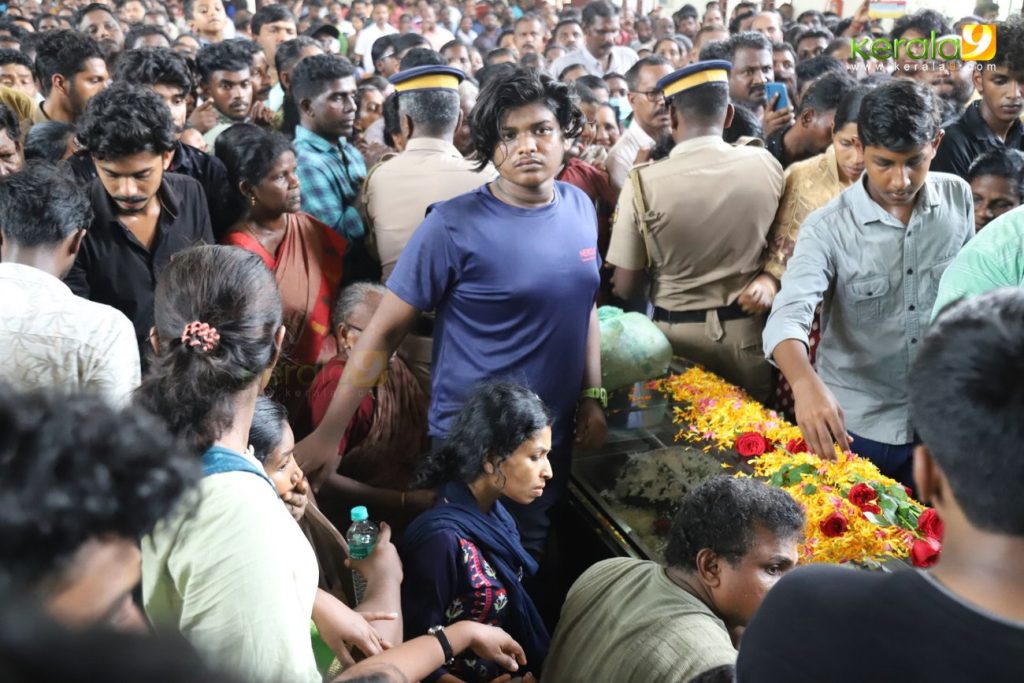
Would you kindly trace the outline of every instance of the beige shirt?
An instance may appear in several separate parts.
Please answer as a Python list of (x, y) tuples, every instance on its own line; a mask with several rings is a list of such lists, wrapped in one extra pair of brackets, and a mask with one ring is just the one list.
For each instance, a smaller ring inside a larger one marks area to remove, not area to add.
[[(182, 634), (212, 665), (240, 675), (247, 681), (318, 683), (322, 680), (316, 668), (310, 637), (310, 622), (318, 581), (318, 565), (311, 546), (271, 485), (265, 480), (250, 472), (229, 472), (203, 477), (195, 496), (188, 498), (174, 516), (162, 522), (142, 542), (143, 605), (156, 630)], [(250, 453), (244, 455), (258, 467), (263, 468)]]
[(801, 224), (810, 213), (824, 206), (834, 199), (846, 186), (840, 181), (834, 146), (830, 145), (826, 152), (790, 165), (786, 170), (784, 192), (771, 232), (771, 239), (765, 270), (777, 279), (781, 280), (796, 243)]
[(635, 204), (633, 183), (628, 179), (620, 196), (607, 257), (608, 263), (630, 270), (648, 270), (652, 282), (651, 297), (654, 305), (672, 311), (703, 310), (731, 305), (750, 282), (762, 271), (769, 230), (777, 210), (783, 187), (783, 171), (777, 160), (761, 147), (730, 145), (717, 136), (703, 136), (676, 144), (667, 159), (636, 170), (642, 182), (648, 235), (645, 241)]
[(562, 683), (592, 683), (598, 681), (621, 683), (686, 683), (704, 672), (722, 666), (735, 664), (737, 654), (724, 623), (701, 601), (668, 579), (662, 566), (657, 563), (626, 558), (616, 558), (597, 563), (583, 574), (572, 587), (564, 604), (540, 680)]
[(124, 314), (114, 308), (78, 297), (59, 279), (37, 268), (15, 263), (1, 263), (0, 268), (0, 380), (20, 389), (55, 388), (71, 392), (91, 392), (99, 395), (116, 405), (123, 405), (140, 383), (140, 365), (138, 345), (133, 325)]
[(368, 229), (371, 233), (382, 265), (384, 282), (390, 276), (402, 251), (425, 216), (428, 207), (435, 203), (447, 200), (470, 191), (496, 178), (497, 172), (490, 165), (478, 173), (473, 170), (475, 163), (464, 158), (451, 143), (433, 138), (414, 138), (408, 142), (405, 151), (375, 167), (367, 176), (363, 192), (363, 197)]

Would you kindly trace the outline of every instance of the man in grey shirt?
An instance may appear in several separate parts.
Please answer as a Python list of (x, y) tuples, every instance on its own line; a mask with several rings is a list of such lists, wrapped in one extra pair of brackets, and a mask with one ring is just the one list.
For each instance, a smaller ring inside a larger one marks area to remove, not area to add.
[[(911, 456), (914, 437), (907, 386), (910, 365), (927, 324), (943, 271), (974, 233), (973, 205), (970, 187), (957, 176), (927, 172), (942, 136), (931, 92), (909, 80), (898, 79), (881, 86), (865, 96), (858, 120), (859, 134), (864, 147), (866, 174), (834, 200), (806, 218), (763, 334), (765, 353), (779, 368), (793, 387), (796, 417), (810, 450), (824, 457), (834, 457), (834, 440), (843, 451), (851, 450), (874, 461), (885, 474), (911, 484)], [(822, 303), (822, 339), (817, 354), (817, 374), (807, 358), (807, 339), (817, 304)]]

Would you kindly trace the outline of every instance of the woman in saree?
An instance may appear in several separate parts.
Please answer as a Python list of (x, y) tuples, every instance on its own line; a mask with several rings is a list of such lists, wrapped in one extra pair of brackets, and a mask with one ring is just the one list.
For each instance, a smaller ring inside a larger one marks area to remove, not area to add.
[(300, 186), (296, 170), (296, 157), (288, 140), (278, 134), (248, 130), (244, 135), (231, 136), (232, 144), (223, 150), (218, 144), (218, 153), (228, 170), (229, 182), (242, 196), (245, 211), (223, 239), (224, 244), (240, 247), (258, 255), (274, 275), (280, 290), (287, 333), (282, 354), (282, 366), (275, 379), (274, 394), (287, 407), (297, 434), (304, 435), (311, 427), (305, 398), (318, 366), (337, 354), (330, 323), (331, 310), (340, 286), (346, 241), (324, 224), (300, 210)]

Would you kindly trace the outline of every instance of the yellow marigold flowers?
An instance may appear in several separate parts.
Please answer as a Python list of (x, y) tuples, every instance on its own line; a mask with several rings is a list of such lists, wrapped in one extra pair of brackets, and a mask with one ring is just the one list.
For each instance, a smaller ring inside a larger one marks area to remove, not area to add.
[[(799, 428), (752, 399), (737, 387), (701, 368), (692, 368), (681, 374), (658, 382), (658, 388), (683, 406), (675, 408), (674, 422), (685, 425), (675, 439), (707, 444), (704, 450), (738, 451), (750, 466), (754, 475), (786, 490), (804, 507), (807, 520), (800, 559), (805, 562), (877, 564), (889, 558), (908, 558), (913, 543), (920, 534), (916, 527), (924, 506), (911, 498), (901, 484), (885, 476), (868, 460), (836, 449), (835, 460), (824, 460), (806, 451)], [(749, 476), (739, 471), (735, 476)]]

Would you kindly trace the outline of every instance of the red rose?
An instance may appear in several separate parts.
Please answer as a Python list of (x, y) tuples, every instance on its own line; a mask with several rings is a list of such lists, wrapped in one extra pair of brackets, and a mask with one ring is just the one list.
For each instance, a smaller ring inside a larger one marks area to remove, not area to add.
[(801, 453), (805, 453), (809, 450), (805, 441), (801, 438), (797, 438), (787, 441), (786, 450), (790, 453), (794, 454)]
[(904, 490), (908, 498), (913, 498), (913, 492), (911, 488), (907, 486), (904, 485)]
[(944, 523), (934, 509), (930, 508), (924, 511), (920, 516), (918, 522), (917, 529), (928, 538), (941, 542), (944, 535)]
[(861, 511), (865, 513), (871, 513), (877, 515), (881, 515), (882, 511), (880, 507), (873, 503), (868, 503), (860, 507)]
[(878, 495), (874, 488), (865, 483), (858, 483), (851, 488), (847, 496), (849, 501), (854, 505), (862, 509), (867, 505), (871, 504), (877, 499)]
[(840, 512), (834, 512), (821, 522), (820, 527), (821, 532), (827, 537), (837, 537), (843, 535), (846, 531), (848, 527), (848, 519)]
[(736, 450), (741, 457), (748, 458), (758, 456), (764, 454), (768, 447), (768, 441), (763, 435), (757, 432), (747, 432), (742, 434), (736, 439), (735, 446)]
[(911, 556), (912, 562), (915, 567), (926, 568), (933, 566), (937, 563), (941, 550), (941, 543), (937, 540), (933, 538), (926, 538), (922, 539), (916, 539), (913, 543), (911, 549)]

